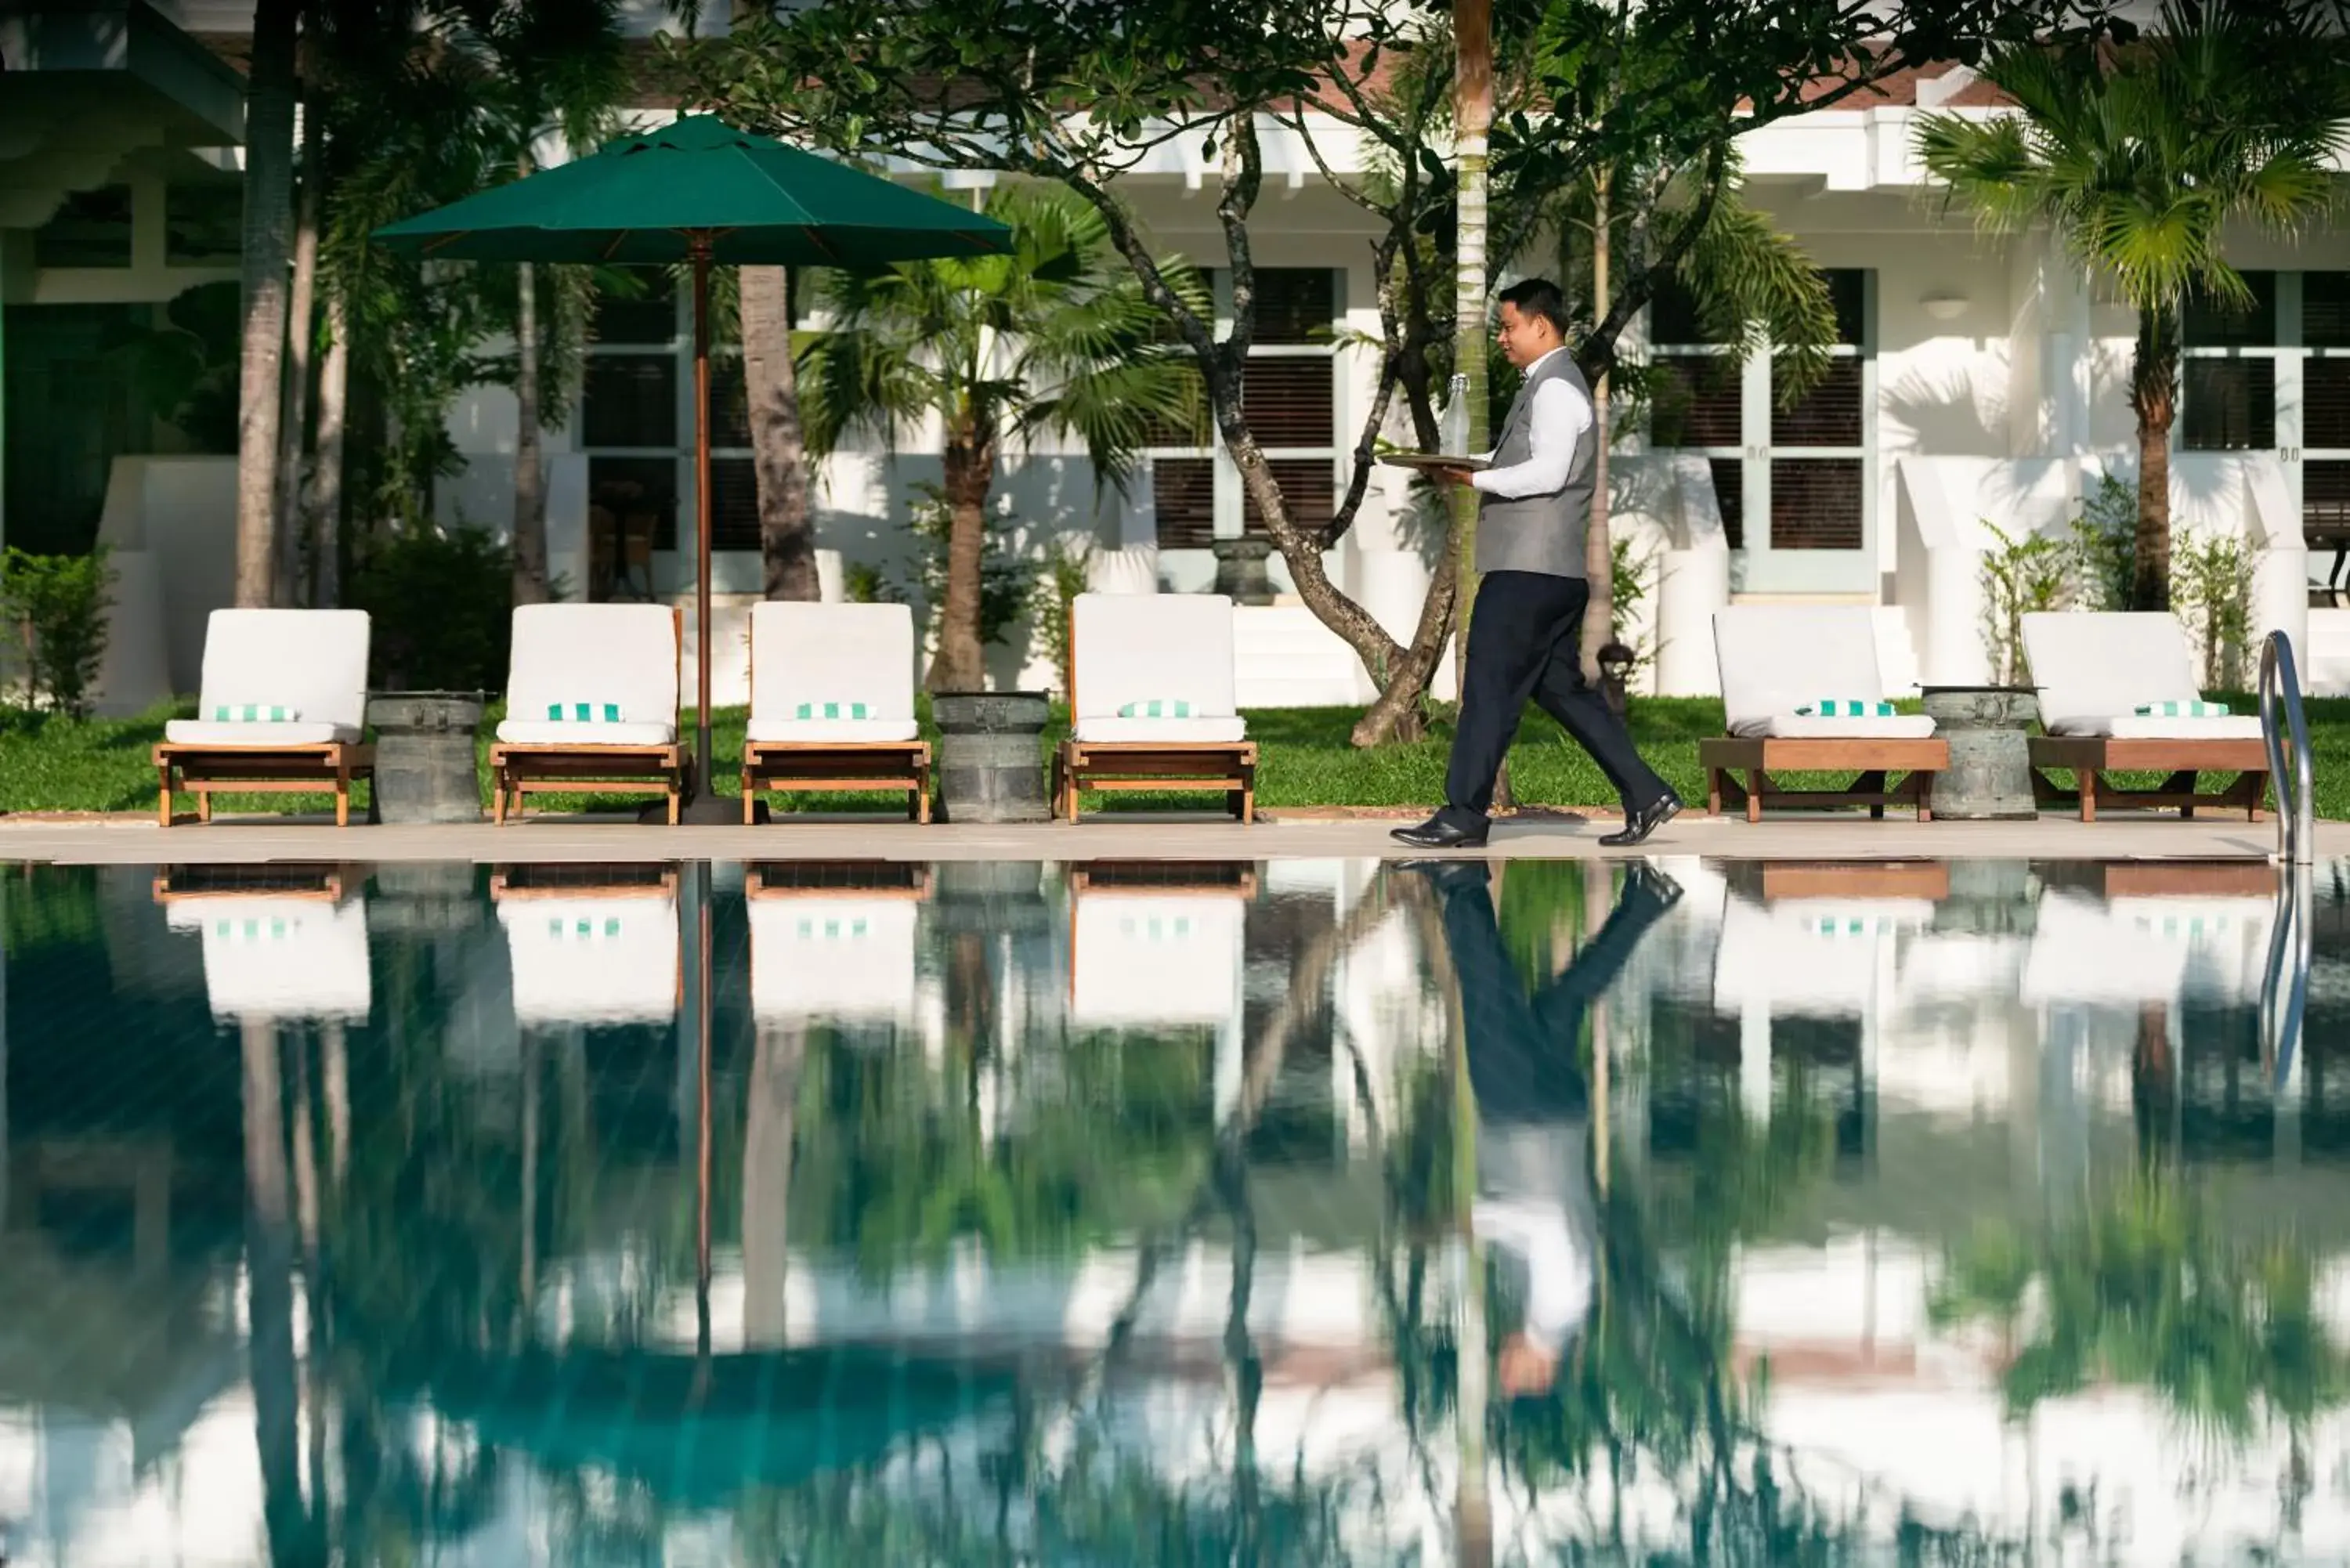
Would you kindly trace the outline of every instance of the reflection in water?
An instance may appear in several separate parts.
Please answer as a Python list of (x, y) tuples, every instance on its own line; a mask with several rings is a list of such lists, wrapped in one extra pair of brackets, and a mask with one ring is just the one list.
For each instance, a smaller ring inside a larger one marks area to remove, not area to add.
[(1981, 1562), (2044, 1550), (2091, 1562), (2350, 1554), (2350, 1168), (2340, 1058), (2350, 1032), (2343, 876), (2321, 867), (2307, 902), (2306, 1033), (2294, 1053), (2262, 1033), (2276, 882), (2261, 865), (1717, 864), (1626, 864), (887, 865), (23, 869), (7, 880), (0, 1074), (0, 1525), (12, 1563), (910, 1562), (1369, 1563), (1616, 1559)]

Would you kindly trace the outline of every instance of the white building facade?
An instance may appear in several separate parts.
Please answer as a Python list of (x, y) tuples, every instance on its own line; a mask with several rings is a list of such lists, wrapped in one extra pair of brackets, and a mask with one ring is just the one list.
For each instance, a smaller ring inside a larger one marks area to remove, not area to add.
[[(1843, 338), (1825, 379), (1792, 408), (1778, 406), (1767, 352), (1737, 365), (1667, 311), (1636, 322), (1627, 350), (1662, 360), (1692, 389), (1666, 417), (1625, 422), (1614, 457), (1614, 524), (1651, 575), (1638, 631), (1647, 691), (1699, 696), (1718, 690), (1709, 616), (1730, 602), (1792, 600), (1873, 606), (1890, 684), (1983, 680), (1982, 561), (1990, 531), (2061, 533), (2106, 473), (2135, 484), (2137, 442), (2126, 388), (2136, 324), (2047, 234), (1989, 237), (1927, 177), (1912, 149), (1921, 114), (2009, 112), (1968, 69), (1905, 74), (1864, 106), (1813, 112), (1743, 137), (1745, 192), (1828, 273)], [(68, 319), (94, 306), (160, 308), (193, 283), (234, 276), (234, 255), (205, 252), (203, 214), (239, 164), (232, 77), (199, 39), (236, 30), (236, 5), (65, 8), (80, 28), (0, 24), (10, 79), (50, 89), (133, 93), (145, 112), (92, 128), (36, 94), (0, 94), (0, 363), (11, 364), (4, 537), (18, 543), (47, 474), (67, 464), (120, 573), (109, 705), (130, 709), (193, 684), (204, 613), (228, 597), (234, 461), (79, 430), (61, 442), (46, 410), (75, 361)], [(2350, 535), (2350, 233), (2333, 225), (2290, 244), (2246, 231), (2228, 247), (2261, 299), (2255, 311), (2192, 320), (2171, 479), (2175, 534), (2239, 537), (2254, 555), (2253, 631), (2289, 630), (2313, 688), (2350, 691), (2350, 611), (2334, 609), (2334, 537)], [(1364, 168), (1353, 131), (1322, 120), (1311, 154), (1295, 130), (1264, 126), (1265, 192), (1251, 224), (1262, 297), (1249, 409), (1295, 515), (1310, 526), (1331, 514), (1377, 385), (1374, 226), (1320, 171), (1345, 181)], [(575, 596), (691, 601), (693, 503), (690, 337), (678, 303), (657, 296), (606, 311), (577, 409), (546, 441), (551, 567)], [(1008, 542), (1035, 556), (1056, 541), (1092, 540), (1106, 587), (1201, 592), (1216, 582), (1215, 543), (1258, 531), (1232, 462), (1212, 445), (1157, 450), (1123, 491), (1100, 486), (1082, 455), (1041, 446), (1003, 459), (996, 501)], [(816, 466), (813, 498), (827, 595), (845, 594), (856, 566), (913, 577), (910, 505), (939, 469), (934, 438), (838, 453)], [(1353, 653), (1296, 601), (1276, 556), (1274, 604), (1243, 607), (1238, 638), (1243, 706), (1360, 704), (1373, 690)], [(1328, 564), (1331, 578), (1403, 638), (1415, 621), (1439, 541), (1402, 471), (1381, 469)], [(712, 500), (721, 701), (743, 700), (741, 624), (762, 579), (747, 431), (722, 356)], [(1159, 246), (1211, 269), (1222, 257), (1214, 170), (1190, 140), (1170, 141), (1118, 183)], [(515, 405), (501, 387), (467, 393), (450, 421), (465, 469), (436, 493), (442, 519), (504, 529), (511, 514)], [(997, 685), (1046, 680), (1043, 644), (1019, 625), (989, 657)], [(959, 195), (993, 177), (949, 176)]]

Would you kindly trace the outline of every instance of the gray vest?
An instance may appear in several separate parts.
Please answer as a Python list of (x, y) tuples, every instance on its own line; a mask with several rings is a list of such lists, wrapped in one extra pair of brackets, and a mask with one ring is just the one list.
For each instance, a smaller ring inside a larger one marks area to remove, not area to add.
[[(1486, 495), (1482, 501), (1475, 563), (1478, 573), (1518, 571), (1579, 579), (1586, 577), (1586, 538), (1594, 485), (1596, 436), (1588, 425), (1576, 443), (1565, 484), (1558, 491), (1514, 499)], [(1588, 401), (1589, 387), (1568, 352), (1561, 350), (1541, 364), (1525, 380), (1509, 411), (1494, 450), (1493, 466), (1500, 469), (1528, 462), (1532, 455), (1531, 413), (1534, 392), (1544, 382), (1563, 379)]]

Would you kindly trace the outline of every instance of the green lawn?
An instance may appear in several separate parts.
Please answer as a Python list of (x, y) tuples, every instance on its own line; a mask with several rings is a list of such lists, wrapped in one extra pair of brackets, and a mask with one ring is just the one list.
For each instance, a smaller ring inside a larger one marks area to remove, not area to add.
[[(1337, 709), (1259, 710), (1249, 714), (1250, 732), (1261, 743), (1260, 805), (1270, 809), (1336, 806), (1415, 807), (1440, 800), (1450, 727), (1440, 723), (1422, 741), (1361, 753), (1347, 742), (1356, 713)], [(0, 709), (0, 812), (152, 812), (156, 799), (149, 750), (180, 706), (133, 718), (74, 723)], [(1613, 805), (1613, 794), (1588, 758), (1547, 718), (1531, 710), (1510, 757), (1513, 784), (1521, 804), (1569, 806)], [(1702, 783), (1696, 766), (1696, 742), (1721, 732), (1721, 704), (1707, 699), (1636, 699), (1631, 722), (1648, 758), (1687, 799), (1699, 799)], [(2320, 699), (2309, 702), (2320, 815), (2350, 817), (2350, 699)], [(718, 792), (734, 794), (744, 722), (742, 709), (719, 710), (714, 735)], [(307, 796), (221, 797), (229, 811), (318, 811), (322, 803)], [(1088, 809), (1145, 809), (1166, 801), (1140, 794), (1091, 802)], [(2239, 713), (2257, 711), (2251, 698), (2230, 698)], [(498, 713), (494, 709), (483, 728), (482, 755)]]

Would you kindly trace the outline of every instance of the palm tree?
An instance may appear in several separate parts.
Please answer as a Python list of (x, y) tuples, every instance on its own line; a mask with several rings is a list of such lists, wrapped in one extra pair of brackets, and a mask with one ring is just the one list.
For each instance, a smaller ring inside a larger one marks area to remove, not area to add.
[(246, 109), (247, 150), (242, 245), (244, 323), (241, 358), (235, 602), (247, 608), (275, 602), (279, 446), (287, 304), (287, 232), (292, 216), (294, 129), (299, 0), (261, 0), (254, 13)]
[(1084, 447), (1102, 481), (1121, 486), (1155, 430), (1198, 421), (1197, 379), (1175, 347), (1159, 342), (1160, 315), (1113, 249), (1104, 220), (1087, 204), (1065, 192), (998, 187), (985, 209), (1016, 231), (1009, 255), (903, 264), (876, 275), (823, 274), (816, 288), (828, 327), (806, 352), (800, 391), (807, 449), (821, 455), (860, 429), (890, 441), (935, 415), (943, 426), (943, 494), (950, 512), (946, 578), (929, 683), (933, 691), (976, 690), (983, 682), (980, 604), (987, 512), (998, 456), (1006, 440), (1045, 433), (1073, 438)]
[(1927, 118), (1917, 135), (1920, 158), (1992, 231), (2014, 234), (2048, 222), (2085, 267), (2109, 280), (2139, 317), (2130, 389), (2140, 446), (2134, 608), (2167, 608), (2169, 554), (2168, 441), (2177, 407), (2182, 305), (2193, 291), (2241, 305), (2252, 297), (2246, 281), (2223, 257), (2222, 229), (2234, 219), (2288, 235), (2308, 226), (2332, 205), (2334, 189), (2329, 165), (2350, 110), (2350, 62), (2313, 5), (2263, 5), (2167, 0), (2156, 34), (2118, 47), (2012, 45), (1991, 57), (1981, 75), (2017, 101), (2022, 114), (1982, 122), (1948, 114)]
[[(629, 84), (618, 0), (457, 0), (438, 8), (434, 30), (452, 52), (468, 58), (476, 116), (494, 162), (517, 180), (533, 172), (540, 140), (556, 132), (575, 153), (604, 140)], [(544, 339), (539, 321), (539, 269), (527, 262), (516, 264), (514, 317), (516, 349), (514, 382), (517, 403), (513, 528), (515, 602), (544, 602), (549, 594), (541, 427), (560, 424), (568, 400), (542, 395)]]

